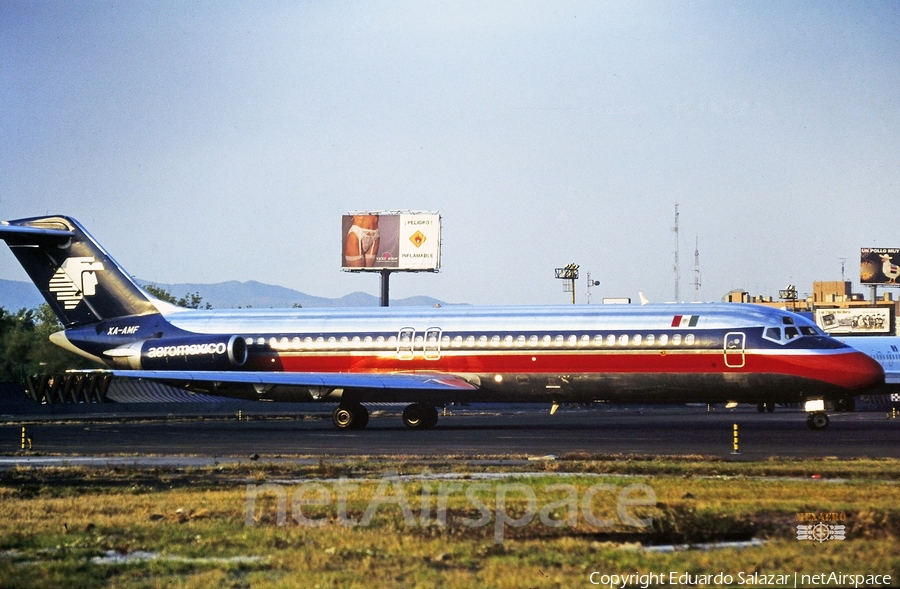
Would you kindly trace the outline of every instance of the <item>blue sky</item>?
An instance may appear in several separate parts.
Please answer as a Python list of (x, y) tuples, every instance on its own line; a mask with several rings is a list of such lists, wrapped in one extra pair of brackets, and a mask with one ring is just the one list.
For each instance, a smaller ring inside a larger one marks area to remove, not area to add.
[[(75, 216), (134, 276), (163, 283), (257, 280), (332, 298), (358, 290), (378, 294), (379, 277), (340, 272), (340, 216), (352, 210), (436, 210), (443, 216), (443, 260), (440, 274), (394, 274), (391, 296), (430, 295), (447, 301), (481, 304), (565, 303), (570, 300), (552, 271), (573, 261), (600, 283), (592, 297), (645, 295), (656, 302), (674, 300), (675, 203), (680, 209), (680, 299), (694, 301), (694, 246), (699, 241), (702, 300), (718, 300), (733, 287), (771, 296), (790, 282), (807, 294), (815, 280), (840, 280), (842, 259), (846, 259), (846, 278), (858, 283), (859, 247), (900, 247), (900, 4), (815, 2), (41, 2), (4, 0), (0, 12), (0, 219), (60, 213)], [(0, 279), (27, 279), (5, 247), (0, 253)], [(578, 283), (578, 302), (584, 302), (584, 278)]]

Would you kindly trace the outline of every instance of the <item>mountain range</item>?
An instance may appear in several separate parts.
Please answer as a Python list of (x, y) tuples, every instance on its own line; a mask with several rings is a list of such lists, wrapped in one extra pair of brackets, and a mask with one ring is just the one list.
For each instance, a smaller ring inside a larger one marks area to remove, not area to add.
[[(302, 307), (371, 307), (380, 305), (380, 297), (361, 292), (355, 292), (339, 298), (327, 298), (314, 296), (289, 288), (252, 281), (241, 282), (233, 281), (210, 284), (163, 284), (137, 279), (141, 285), (151, 284), (168, 292), (177, 298), (196, 293), (202, 298), (201, 305), (210, 304), (213, 309), (238, 308), (290, 308), (298, 305)], [(0, 280), (0, 307), (11, 312), (24, 308), (33, 309), (45, 301), (31, 282)], [(444, 305), (449, 304), (427, 296), (415, 296), (402, 299), (390, 300), (391, 306), (425, 306)]]

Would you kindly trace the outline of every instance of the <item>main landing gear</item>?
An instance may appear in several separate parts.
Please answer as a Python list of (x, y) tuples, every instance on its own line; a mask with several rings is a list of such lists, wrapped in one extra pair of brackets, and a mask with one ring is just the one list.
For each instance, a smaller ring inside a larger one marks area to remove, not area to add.
[(403, 412), (403, 421), (406, 426), (411, 429), (430, 429), (434, 427), (438, 420), (438, 414), (437, 410), (434, 406), (421, 403), (414, 403), (407, 406)]
[(334, 426), (340, 429), (344, 429), (361, 430), (367, 425), (369, 418), (368, 412), (364, 406), (359, 403), (343, 403), (333, 410), (332, 419)]
[[(344, 430), (360, 430), (366, 427), (369, 419), (369, 414), (365, 407), (357, 402), (341, 403), (332, 413), (332, 422), (336, 428)], [(409, 405), (404, 409), (402, 418), (405, 425), (411, 429), (432, 429), (438, 421), (438, 413), (436, 408), (432, 405), (421, 403), (414, 403)]]

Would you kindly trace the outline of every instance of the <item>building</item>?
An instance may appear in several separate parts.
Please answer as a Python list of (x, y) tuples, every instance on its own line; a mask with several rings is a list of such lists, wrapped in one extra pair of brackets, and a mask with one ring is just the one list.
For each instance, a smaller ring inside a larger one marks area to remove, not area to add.
[(780, 297), (777, 301), (773, 297), (753, 296), (741, 289), (732, 290), (723, 298), (727, 302), (751, 303), (775, 307), (810, 315), (824, 329), (830, 333), (850, 335), (897, 335), (896, 322), (895, 318), (900, 310), (900, 305), (889, 290), (875, 301), (867, 300), (861, 293), (851, 293), (851, 281), (824, 281), (813, 283), (813, 293), (803, 298), (799, 297), (795, 288), (789, 287), (779, 292)]

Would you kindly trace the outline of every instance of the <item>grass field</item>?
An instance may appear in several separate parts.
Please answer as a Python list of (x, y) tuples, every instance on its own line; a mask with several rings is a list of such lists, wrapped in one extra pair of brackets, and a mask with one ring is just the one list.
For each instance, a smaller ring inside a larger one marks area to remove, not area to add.
[[(541, 461), (482, 459), (332, 460), (309, 466), (280, 461), (194, 469), (19, 468), (0, 474), (0, 587), (524, 587), (621, 586), (705, 584), (711, 586), (730, 579), (734, 586), (839, 586), (857, 579), (843, 576), (844, 583), (827, 583), (828, 575), (890, 575), (892, 585), (900, 579), (900, 492), (900, 460), (783, 460), (731, 462), (695, 457), (660, 459), (576, 455)], [(845, 526), (845, 539), (797, 540), (798, 525)]]

